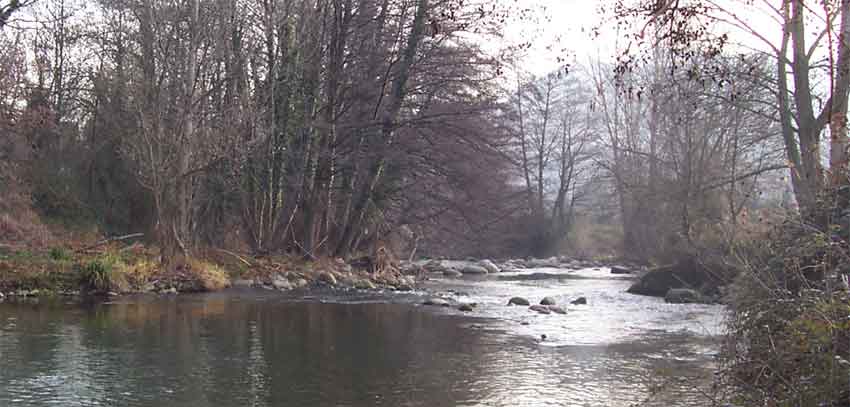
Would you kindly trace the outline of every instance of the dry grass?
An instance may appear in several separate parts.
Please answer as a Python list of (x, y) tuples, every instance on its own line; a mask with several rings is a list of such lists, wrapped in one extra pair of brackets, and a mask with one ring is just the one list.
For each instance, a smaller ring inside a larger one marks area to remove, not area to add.
[(143, 287), (149, 283), (151, 279), (159, 270), (159, 263), (151, 259), (140, 259), (133, 263), (124, 267), (126, 278), (130, 286), (138, 289)]
[(227, 272), (218, 265), (208, 262), (193, 258), (187, 261), (187, 268), (192, 278), (197, 281), (200, 286), (207, 291), (215, 291), (223, 289), (230, 285), (230, 279)]

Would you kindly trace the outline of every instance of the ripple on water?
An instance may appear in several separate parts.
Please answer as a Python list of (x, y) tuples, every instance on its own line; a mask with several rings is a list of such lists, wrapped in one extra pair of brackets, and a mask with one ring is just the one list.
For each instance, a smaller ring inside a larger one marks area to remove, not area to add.
[[(549, 339), (548, 344), (553, 346), (574, 344), (593, 345), (614, 343), (633, 340), (653, 331), (658, 330), (669, 333), (686, 332), (701, 336), (717, 335), (721, 333), (724, 315), (722, 306), (695, 304), (666, 304), (663, 299), (633, 295), (625, 292), (632, 279), (611, 275), (608, 268), (596, 270), (589, 269), (576, 271), (555, 269), (535, 269), (521, 273), (502, 273), (489, 279), (474, 279), (442, 280), (432, 283), (432, 287), (469, 294), (460, 298), (466, 302), (478, 302), (479, 308), (478, 315), (499, 320), (494, 326), (499, 329), (530, 337), (546, 334)], [(529, 310), (525, 307), (506, 306), (508, 299), (515, 296), (527, 298), (534, 304), (544, 297), (552, 297), (567, 310), (567, 315), (540, 315)], [(560, 276), (564, 278), (522, 280), (518, 278), (523, 275), (540, 275), (540, 270), (545, 270), (546, 274)], [(571, 305), (570, 302), (579, 297), (587, 297), (588, 305)], [(512, 275), (511, 279), (502, 278), (503, 274)]]
[[(705, 377), (715, 349), (708, 335), (722, 316), (721, 307), (668, 305), (657, 299), (624, 294), (629, 280), (609, 278), (605, 269), (597, 271), (544, 270), (558, 278), (447, 280), (432, 282), (433, 289), (468, 293), (454, 298), (479, 304), (474, 317), (463, 316), (457, 310), (415, 305), (422, 300), (418, 294), (381, 295), (358, 293), (308, 300), (275, 293), (222, 293), (165, 299), (121, 299), (107, 306), (95, 305), (74, 311), (42, 305), (0, 304), (0, 406), (159, 406), (200, 407), (223, 406), (498, 406), (629, 406), (644, 400), (666, 371), (676, 377)], [(567, 315), (538, 315), (524, 307), (506, 306), (507, 299), (518, 294), (536, 302), (549, 295), (566, 308)], [(674, 382), (654, 405), (687, 405), (688, 385)], [(588, 297), (588, 305), (574, 306), (568, 302), (579, 296)]]

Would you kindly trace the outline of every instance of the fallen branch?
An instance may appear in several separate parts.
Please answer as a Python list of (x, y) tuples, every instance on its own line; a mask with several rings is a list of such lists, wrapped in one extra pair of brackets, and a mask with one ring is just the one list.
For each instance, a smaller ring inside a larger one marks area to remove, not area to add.
[(121, 236), (112, 237), (105, 239), (99, 241), (91, 245), (76, 250), (77, 253), (82, 252), (113, 242), (117, 241), (121, 241), (134, 238), (143, 237), (145, 233), (134, 233), (130, 234)]
[(246, 265), (250, 267), (254, 266), (248, 261), (242, 257), (237, 254), (227, 250), (218, 248), (214, 250), (217, 250), (223, 253), (230, 255), (234, 257)]
[(304, 248), (298, 241), (295, 237), (294, 231), (292, 234), (293, 243), (312, 261), (317, 261), (317, 257), (312, 253)]

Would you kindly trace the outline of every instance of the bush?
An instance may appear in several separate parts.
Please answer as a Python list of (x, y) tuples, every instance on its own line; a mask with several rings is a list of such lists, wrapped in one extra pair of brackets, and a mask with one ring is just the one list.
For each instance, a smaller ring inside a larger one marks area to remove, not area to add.
[(92, 291), (126, 291), (128, 287), (128, 283), (125, 275), (126, 265), (120, 258), (114, 255), (106, 254), (93, 259), (81, 265), (80, 270), (80, 278), (82, 287), (87, 290)]
[(49, 254), (50, 259), (60, 262), (69, 261), (72, 259), (71, 253), (66, 249), (62, 247), (54, 247), (50, 249)]
[(206, 291), (216, 291), (230, 286), (230, 279), (226, 271), (217, 265), (212, 263), (195, 259), (190, 259), (187, 263), (187, 267), (193, 279), (197, 283), (197, 288)]
[(787, 222), (772, 233), (770, 239), (743, 248), (740, 259), (748, 265), (731, 289), (728, 296), (732, 310), (722, 361), (724, 366), (722, 380), (732, 391), (734, 404), (748, 406), (850, 406), (850, 294), (847, 290), (845, 268), (850, 252), (845, 241), (806, 225)]
[(159, 263), (150, 259), (140, 259), (128, 265), (124, 268), (124, 275), (130, 287), (137, 288), (142, 288), (150, 282), (152, 276), (156, 274), (159, 270)]

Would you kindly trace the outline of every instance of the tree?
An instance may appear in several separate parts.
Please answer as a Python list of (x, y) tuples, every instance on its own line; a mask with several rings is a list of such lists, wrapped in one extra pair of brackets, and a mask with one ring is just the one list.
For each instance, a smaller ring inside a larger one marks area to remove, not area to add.
[(541, 77), (525, 79), (524, 75), (517, 73), (517, 84), (515, 89), (506, 90), (508, 102), (505, 119), (513, 137), (512, 151), (519, 179), (523, 182), (526, 199), (526, 207), (531, 219), (531, 246), (535, 248), (535, 255), (542, 256), (554, 250), (556, 245), (567, 237), (574, 208), (582, 196), (582, 187), (592, 171), (591, 159), (594, 142), (591, 134), (594, 123), (590, 110), (589, 91), (580, 83), (582, 73), (558, 71)]
[[(642, 16), (648, 20), (637, 35), (642, 40), (644, 32), (651, 27), (657, 34), (655, 43), (665, 42), (673, 50), (672, 57), (680, 60), (692, 58), (704, 51), (717, 56), (729, 41), (729, 35), (709, 29), (709, 25), (720, 25), (744, 34), (760, 44), (772, 58), (776, 72), (774, 95), (780, 113), (779, 118), (794, 191), (802, 212), (810, 219), (817, 210), (818, 201), (829, 190), (840, 189), (848, 185), (848, 166), (846, 120), (847, 100), (850, 89), (850, 45), (846, 40), (850, 35), (850, 0), (819, 2), (801, 0), (779, 0), (775, 2), (763, 2), (756, 6), (728, 8), (715, 1), (692, 0), (672, 2), (661, 7), (653, 1), (640, 1), (630, 4), (618, 3), (617, 14), (622, 17)], [(777, 24), (775, 33), (766, 32), (752, 25), (746, 15), (762, 12)], [(822, 164), (821, 143), (827, 125), (830, 133), (829, 164), (828, 177)], [(829, 86), (818, 86), (818, 77), (826, 78)], [(694, 41), (700, 41), (702, 51), (690, 45)], [(707, 69), (703, 74), (712, 75)]]
[[(594, 102), (604, 124), (605, 144), (609, 152), (600, 163), (611, 175), (621, 210), (626, 251), (656, 258), (676, 258), (705, 249), (725, 249), (734, 238), (736, 222), (742, 210), (753, 204), (757, 191), (756, 179), (764, 174), (783, 168), (776, 143), (780, 130), (776, 120), (778, 113), (770, 100), (769, 84), (770, 76), (766, 71), (751, 68), (759, 65), (758, 58), (754, 60), (716, 57), (716, 62), (725, 68), (732, 84), (717, 81), (688, 79), (702, 64), (695, 62), (673, 71), (664, 67), (667, 60), (662, 57), (643, 69), (613, 76), (606, 66), (596, 66), (594, 76), (597, 90)], [(721, 241), (708, 242), (705, 238), (719, 234), (725, 238)]]

